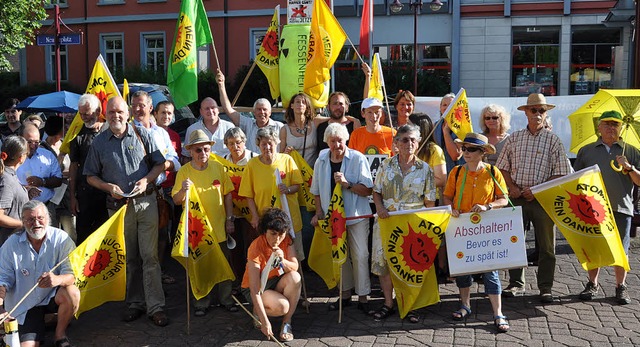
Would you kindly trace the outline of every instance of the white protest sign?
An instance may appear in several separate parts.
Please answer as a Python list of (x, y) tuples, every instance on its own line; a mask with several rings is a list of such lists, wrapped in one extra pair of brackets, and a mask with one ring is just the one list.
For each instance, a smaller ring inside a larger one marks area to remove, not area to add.
[(313, 10), (313, 0), (288, 0), (287, 24), (310, 24)]
[(487, 272), (502, 269), (522, 268), (527, 266), (524, 229), (523, 228), (521, 207), (517, 206), (513, 208), (509, 206), (502, 209), (491, 210), (480, 213), (463, 213), (457, 218), (452, 217), (445, 233), (449, 269), (452, 276)]

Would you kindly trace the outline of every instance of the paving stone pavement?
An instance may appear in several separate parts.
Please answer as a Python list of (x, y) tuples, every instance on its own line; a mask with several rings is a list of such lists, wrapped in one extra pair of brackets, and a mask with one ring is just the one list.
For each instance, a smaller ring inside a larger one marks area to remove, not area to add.
[[(640, 281), (637, 270), (640, 266), (640, 241), (634, 240), (630, 254), (631, 271), (627, 281), (633, 300), (632, 304), (622, 306), (615, 304), (615, 282), (612, 269), (601, 272), (600, 283), (605, 294), (590, 302), (581, 302), (577, 296), (584, 286), (586, 275), (564, 239), (559, 234), (557, 250), (557, 266), (553, 291), (557, 298), (553, 304), (539, 304), (535, 274), (537, 267), (526, 269), (527, 293), (523, 297), (503, 299), (503, 312), (508, 316), (511, 328), (507, 334), (495, 334), (490, 305), (482, 293), (482, 286), (472, 285), (472, 314), (465, 323), (451, 320), (451, 312), (458, 308), (457, 287), (453, 284), (440, 285), (441, 303), (419, 310), (423, 317), (419, 323), (413, 324), (399, 319), (397, 313), (383, 322), (377, 322), (357, 310), (355, 305), (345, 308), (341, 324), (337, 322), (338, 314), (327, 310), (326, 304), (329, 299), (325, 286), (317, 276), (310, 272), (304, 272), (311, 303), (309, 314), (299, 305), (293, 320), (294, 340), (285, 345), (302, 347), (329, 346), (361, 347), (370, 346), (623, 346), (640, 346)], [(167, 294), (167, 311), (171, 319), (170, 326), (160, 328), (144, 317), (130, 323), (121, 322), (120, 316), (125, 307), (123, 302), (108, 303), (84, 314), (67, 330), (71, 341), (79, 346), (278, 346), (274, 342), (266, 340), (244, 312), (229, 313), (222, 308), (211, 308), (205, 317), (194, 317), (192, 309), (188, 334), (184, 272), (176, 264), (168, 270), (178, 279), (177, 283), (165, 286)], [(383, 303), (380, 291), (376, 285), (371, 301), (375, 308)], [(273, 331), (279, 331), (281, 319), (272, 318)], [(501, 271), (503, 285), (507, 284), (507, 271)]]

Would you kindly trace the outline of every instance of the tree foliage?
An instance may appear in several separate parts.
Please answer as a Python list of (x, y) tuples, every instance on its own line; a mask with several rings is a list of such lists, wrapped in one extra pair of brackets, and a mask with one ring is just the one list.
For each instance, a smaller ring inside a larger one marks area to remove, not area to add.
[(19, 1), (0, 1), (0, 34), (0, 71), (9, 71), (11, 67), (8, 57), (14, 54), (20, 49), (33, 42), (35, 32), (41, 25), (41, 23), (47, 16), (43, 0), (21, 0)]

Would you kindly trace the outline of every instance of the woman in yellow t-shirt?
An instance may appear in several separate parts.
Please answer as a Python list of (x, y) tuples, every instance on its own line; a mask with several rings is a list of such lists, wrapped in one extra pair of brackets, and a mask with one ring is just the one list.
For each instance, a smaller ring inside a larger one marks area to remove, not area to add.
[[(176, 175), (176, 182), (172, 191), (173, 200), (176, 205), (184, 204), (189, 187), (197, 190), (204, 210), (213, 229), (215, 238), (229, 262), (229, 252), (226, 242), (226, 234), (235, 232), (233, 220), (233, 208), (231, 192), (234, 186), (221, 163), (209, 160), (213, 141), (201, 130), (196, 130), (190, 134), (186, 148), (190, 153), (192, 160), (180, 168)], [(227, 280), (217, 285), (220, 303), (230, 312), (237, 312), (238, 308), (231, 297), (232, 289), (232, 281)], [(210, 305), (210, 295), (207, 295), (194, 303), (196, 316), (204, 316)]]
[[(248, 207), (251, 213), (251, 225), (257, 229), (260, 217), (266, 208), (279, 207), (277, 202), (283, 194), (286, 196), (287, 204), (292, 220), (293, 229), (296, 235), (294, 243), (299, 260), (304, 260), (304, 255), (300, 231), (302, 227), (302, 223), (298, 201), (297, 193), (302, 182), (302, 177), (300, 171), (291, 156), (277, 152), (277, 147), (279, 140), (277, 130), (272, 127), (259, 128), (255, 139), (261, 153), (258, 157), (252, 158), (247, 164), (239, 190), (239, 195), (247, 198)], [(282, 183), (276, 186), (275, 170), (278, 169)]]

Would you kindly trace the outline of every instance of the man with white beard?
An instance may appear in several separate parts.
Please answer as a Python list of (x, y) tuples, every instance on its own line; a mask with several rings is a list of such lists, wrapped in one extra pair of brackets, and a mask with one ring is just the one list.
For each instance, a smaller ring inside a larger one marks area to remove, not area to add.
[[(4, 318), (30, 290), (37, 284), (35, 291), (28, 295), (26, 300), (19, 305), (12, 315), (18, 322), (18, 329), (22, 346), (39, 346), (45, 335), (45, 314), (58, 312), (54, 340), (56, 346), (71, 346), (66, 334), (66, 330), (78, 307), (80, 299), (79, 289), (75, 285), (75, 277), (67, 256), (76, 246), (65, 231), (50, 226), (50, 216), (47, 208), (41, 201), (31, 200), (22, 207), (22, 221), (25, 229), (10, 236), (0, 249), (0, 318)], [(58, 262), (63, 263), (53, 271), (50, 271)]]
[(70, 143), (70, 158), (71, 164), (69, 170), (69, 182), (70, 204), (71, 213), (76, 216), (77, 244), (81, 244), (87, 237), (108, 219), (108, 214), (106, 206), (106, 194), (98, 189), (88, 184), (87, 179), (83, 172), (84, 164), (94, 139), (98, 135), (101, 124), (98, 120), (102, 111), (101, 102), (95, 94), (83, 94), (78, 101), (78, 112), (83, 122), (83, 126), (76, 137)]

